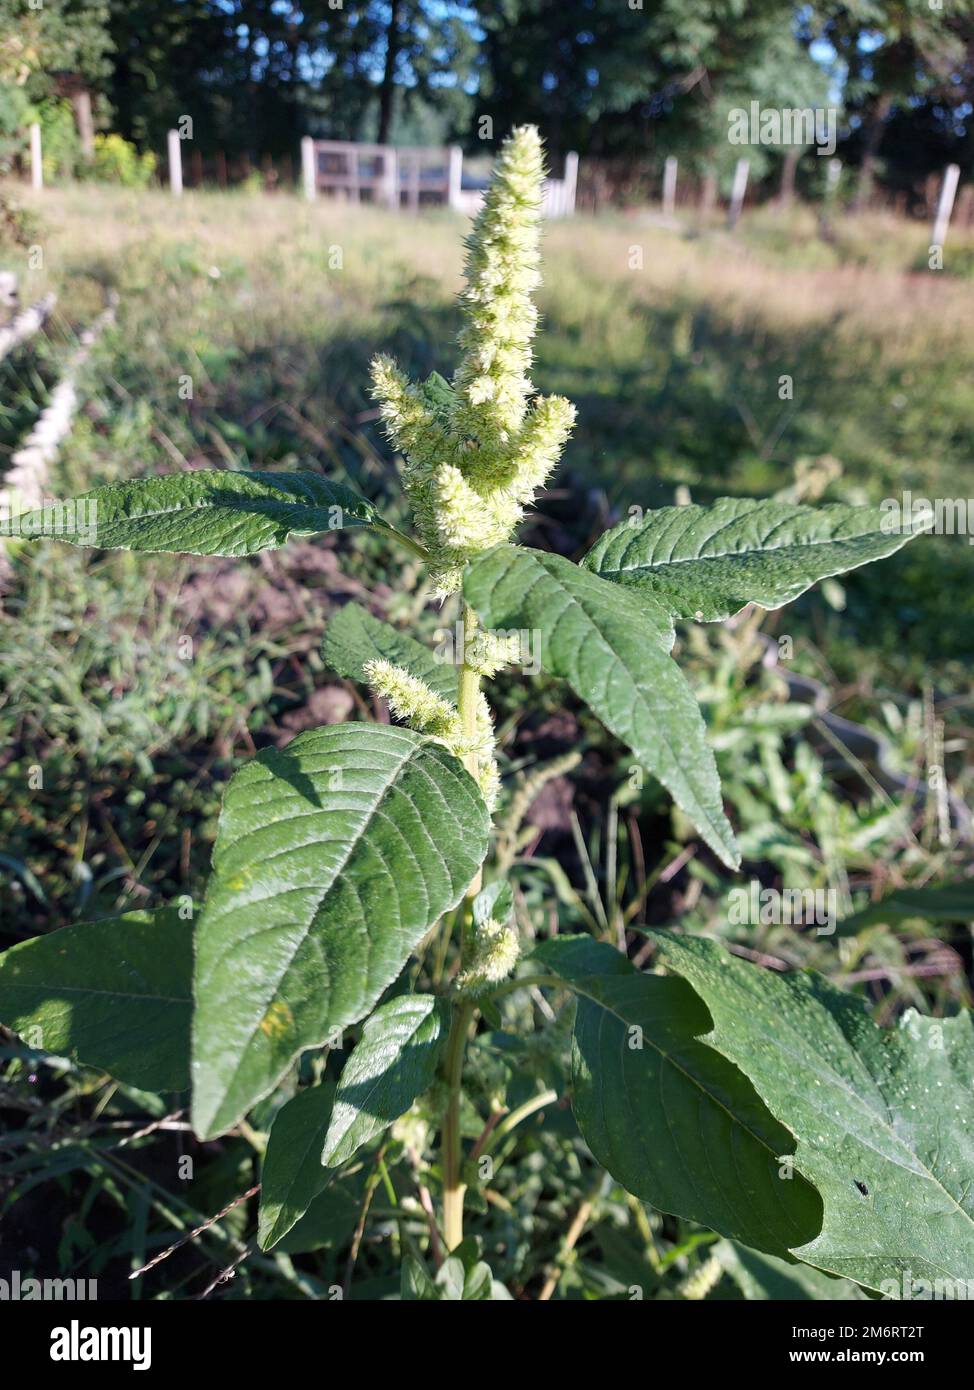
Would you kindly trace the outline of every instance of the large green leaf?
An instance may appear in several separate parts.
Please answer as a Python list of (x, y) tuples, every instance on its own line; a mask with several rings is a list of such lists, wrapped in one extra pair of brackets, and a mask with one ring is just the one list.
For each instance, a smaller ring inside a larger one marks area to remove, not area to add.
[(337, 611), (328, 624), (323, 645), (323, 657), (330, 669), (338, 674), (360, 682), (365, 680), (364, 665), (367, 660), (384, 659), (402, 667), (423, 680), (437, 693), (455, 704), (458, 696), (458, 676), (455, 664), (438, 659), (434, 652), (415, 639), (377, 618), (356, 603), (349, 603)]
[(432, 1083), (449, 1029), (450, 1009), (445, 1000), (427, 994), (399, 996), (378, 1007), (364, 1025), (360, 1040), (342, 1071), (330, 1123), (320, 1156), (321, 1163), (333, 1168), (349, 1160), (359, 1148), (399, 1118)]
[(732, 829), (724, 814), (717, 771), (697, 702), (679, 667), (668, 654), (674, 636), (670, 618), (657, 603), (613, 585), (556, 555), (504, 544), (478, 557), (466, 569), (464, 593), (485, 624), (499, 630), (529, 630), (540, 634), (541, 663), (549, 673), (564, 678), (610, 730), (628, 745), (644, 767), (661, 781), (721, 859), (733, 869), (740, 861)]
[(531, 958), (561, 976), (579, 996), (573, 1037), (573, 1108), (578, 1125), (595, 1158), (631, 1192), (662, 1210), (688, 1218), (773, 1255), (785, 1256), (792, 1245), (809, 1240), (819, 1229), (821, 1205), (813, 1190), (800, 1178), (784, 1178), (780, 1158), (794, 1147), (792, 1137), (771, 1115), (742, 1071), (697, 1039), (709, 1024), (706, 1009), (681, 979), (640, 973), (613, 947), (584, 937), (560, 937), (539, 946)]
[(704, 1040), (746, 1071), (771, 1113), (796, 1136), (795, 1166), (819, 1191), (824, 1203), (823, 1227), (815, 1241), (795, 1247), (793, 1253), (810, 1263), (876, 1290), (908, 1273), (915, 1279), (974, 1279), (974, 1092), (974, 1032), (968, 1012), (946, 1019), (925, 1018), (910, 1009), (892, 1032), (874, 1026), (861, 1003), (812, 973), (775, 973), (731, 956), (713, 941), (660, 933), (664, 963), (684, 977), (707, 1004), (714, 1026)]
[(258, 1241), (261, 1249), (268, 1250), (290, 1231), (332, 1179), (333, 1175), (322, 1167), (320, 1159), (321, 1146), (329, 1126), (335, 1095), (335, 1083), (327, 1081), (298, 1093), (277, 1112), (271, 1127), (261, 1173), (261, 1190), (258, 1229)]
[(626, 521), (602, 535), (581, 563), (593, 572), (637, 589), (640, 593), (658, 600), (678, 617), (710, 621), (726, 618), (750, 602), (771, 610), (796, 598), (815, 582), (892, 554), (930, 524), (891, 530), (889, 515), (879, 508), (830, 505), (815, 507), (740, 498), (721, 498), (709, 506), (673, 506), (651, 511), (638, 523)]
[(236, 556), (283, 546), (292, 534), (309, 535), (354, 525), (385, 526), (373, 505), (343, 485), (312, 472), (280, 472), (192, 471), (110, 484), (40, 511), (24, 514), (10, 522), (17, 536), (51, 536), (70, 543), (112, 549)]
[(362, 1019), (397, 975), (426, 931), (460, 899), (486, 854), (489, 819), (480, 791), (455, 757), (435, 741), (403, 728), (350, 724), (308, 731), (282, 750), (266, 750), (234, 776), (227, 790), (213, 857), (213, 872), (197, 935), (193, 1061), (193, 1122), (202, 1138), (224, 1132), (271, 1089), (301, 1050), (323, 1044), (333, 1031)]
[(115, 918), (77, 924), (10, 948), (0, 958), (0, 1021), (45, 1051), (68, 1056), (105, 1071), (123, 1083), (151, 1091), (182, 1090), (188, 1088), (192, 958), (192, 922), (182, 920), (175, 908), (136, 912)]

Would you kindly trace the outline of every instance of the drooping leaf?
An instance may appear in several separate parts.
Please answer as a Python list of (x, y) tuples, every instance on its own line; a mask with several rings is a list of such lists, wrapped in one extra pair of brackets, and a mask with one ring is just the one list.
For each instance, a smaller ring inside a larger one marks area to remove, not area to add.
[(399, 1118), (432, 1083), (449, 1028), (450, 1009), (446, 1001), (431, 995), (407, 995), (397, 997), (378, 1007), (364, 1025), (361, 1038), (341, 1073), (334, 1108), (320, 1155), (320, 1162), (332, 1168), (348, 1161), (360, 1147)]
[(69, 543), (100, 548), (206, 555), (241, 556), (285, 545), (291, 535), (311, 535), (350, 526), (371, 526), (386, 529), (374, 505), (342, 485), (316, 473), (238, 472), (229, 470), (186, 472), (109, 484), (77, 497), (16, 518), (10, 523), (18, 536), (50, 536)]
[(560, 976), (579, 995), (573, 1039), (573, 1110), (580, 1129), (595, 1158), (629, 1191), (664, 1211), (688, 1218), (771, 1254), (784, 1257), (792, 1245), (809, 1240), (819, 1229), (821, 1205), (815, 1193), (801, 1178), (788, 1178), (780, 1159), (794, 1147), (790, 1134), (773, 1118), (742, 1071), (697, 1039), (708, 1028), (708, 1014), (695, 993), (678, 978), (642, 974), (616, 949), (587, 937), (558, 937), (537, 947), (531, 958)]
[(321, 1168), (320, 1148), (328, 1129), (335, 1096), (335, 1083), (328, 1080), (301, 1091), (280, 1108), (272, 1123), (262, 1165), (258, 1233), (258, 1242), (262, 1250), (270, 1249), (292, 1228), (334, 1175)]
[(415, 639), (377, 618), (357, 604), (349, 603), (337, 611), (328, 623), (323, 644), (323, 657), (329, 668), (341, 676), (361, 682), (365, 680), (363, 666), (367, 660), (384, 659), (402, 667), (421, 679), (438, 694), (455, 704), (458, 696), (458, 681), (457, 668), (453, 663), (440, 660), (434, 652)]
[(550, 674), (564, 678), (613, 733), (628, 745), (645, 768), (660, 780), (718, 856), (730, 867), (738, 867), (739, 855), (732, 830), (723, 811), (718, 774), (697, 702), (681, 670), (668, 654), (673, 638), (671, 619), (656, 602), (613, 585), (557, 555), (505, 544), (483, 554), (467, 566), (464, 593), (485, 624), (496, 630), (535, 630), (540, 636), (542, 665)]
[(347, 1173), (322, 1169), (319, 1163), (319, 1170), (327, 1178), (327, 1185), (313, 1200), (308, 1209), (275, 1246), (276, 1253), (292, 1255), (325, 1248), (335, 1249), (347, 1243), (356, 1228), (362, 1209), (365, 1191), (370, 1175), (367, 1167), (354, 1165)]
[(175, 907), (152, 911), (136, 911), (114, 918), (76, 924), (12, 947), (0, 956), (0, 1021), (42, 1049), (103, 1070), (121, 1082), (149, 1091), (185, 1090), (189, 1084), (189, 1050), (192, 962), (192, 922), (182, 920)]
[(307, 731), (282, 750), (266, 750), (237, 773), (227, 789), (213, 857), (213, 872), (197, 935), (193, 1061), (193, 1123), (202, 1138), (224, 1132), (273, 1087), (300, 1051), (325, 1043), (332, 1031), (362, 1019), (395, 977), (427, 930), (460, 899), (486, 854), (489, 819), (482, 796), (460, 763), (438, 743), (404, 728), (348, 724)]
[(915, 920), (967, 923), (974, 922), (974, 880), (962, 880), (955, 883), (899, 889), (843, 919), (838, 925), (838, 935), (852, 935), (869, 926), (879, 924), (888, 925), (898, 921)]
[(818, 580), (845, 572), (894, 553), (930, 523), (892, 530), (890, 515), (879, 508), (833, 504), (817, 507), (741, 498), (722, 498), (708, 506), (671, 506), (648, 512), (638, 524), (625, 521), (600, 537), (581, 563), (590, 571), (636, 589), (640, 594), (656, 599), (678, 617), (710, 621), (727, 618), (750, 602), (771, 610), (796, 598)]
[(907, 1272), (917, 1279), (974, 1279), (974, 1092), (974, 1033), (969, 1012), (945, 1019), (926, 1018), (909, 1009), (895, 1030), (883, 1031), (869, 1019), (863, 1004), (812, 973), (782, 974), (739, 960), (710, 940), (657, 933), (665, 964), (685, 978), (705, 1002), (714, 1024), (704, 1041), (745, 1070), (770, 1111), (796, 1137), (795, 1166), (818, 1190), (824, 1202), (823, 1226), (816, 1240), (793, 1247), (793, 1253), (812, 1264), (882, 1292), (886, 1280), (897, 1288)]

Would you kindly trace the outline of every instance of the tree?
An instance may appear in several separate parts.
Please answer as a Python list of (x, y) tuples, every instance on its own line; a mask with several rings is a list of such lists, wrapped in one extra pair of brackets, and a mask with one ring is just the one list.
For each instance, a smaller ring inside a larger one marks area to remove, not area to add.
[[(806, 14), (803, 22), (806, 39), (825, 39), (834, 49), (837, 67), (845, 82), (846, 105), (857, 131), (859, 174), (854, 206), (862, 208), (871, 190), (884, 137), (892, 117), (932, 104), (941, 111), (941, 138), (954, 113), (972, 99), (971, 60), (974, 37), (970, 22), (974, 9), (974, 0), (954, 0), (948, 8), (933, 8), (927, 0), (841, 0), (819, 0)], [(943, 151), (931, 148), (932, 167), (943, 167)]]
[[(512, 118), (540, 123), (555, 153), (572, 148), (606, 157), (675, 154), (700, 172), (728, 177), (740, 152), (728, 143), (728, 111), (756, 99), (773, 106), (816, 105), (826, 97), (826, 78), (798, 38), (793, 12), (772, 0), (641, 0), (640, 7), (599, 5), (596, 0), (567, 0), (554, 9), (544, 0), (485, 1), (477, 10), (485, 34), (478, 108), (506, 125)], [(773, 162), (766, 150), (752, 150), (755, 172), (761, 172)]]

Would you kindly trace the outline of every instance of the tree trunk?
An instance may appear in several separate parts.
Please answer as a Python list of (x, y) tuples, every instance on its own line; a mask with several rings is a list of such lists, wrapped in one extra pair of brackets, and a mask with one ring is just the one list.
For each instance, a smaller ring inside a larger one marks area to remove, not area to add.
[(787, 150), (783, 161), (779, 194), (779, 201), (782, 207), (788, 207), (792, 202), (794, 198), (797, 167), (803, 151), (799, 146)]
[(72, 100), (77, 131), (83, 156), (87, 162), (93, 160), (95, 152), (93, 118), (90, 92), (82, 88), (73, 95)]
[(704, 176), (701, 188), (700, 207), (700, 215), (705, 220), (711, 216), (716, 205), (718, 190), (716, 173), (708, 171)]
[(379, 116), (377, 135), (377, 144), (388, 144), (393, 112), (393, 104), (395, 92), (395, 70), (402, 43), (400, 23), (404, 6), (403, 0), (391, 0), (390, 18), (387, 33), (387, 43), (385, 61), (380, 90)]
[(874, 168), (884, 131), (885, 121), (892, 106), (892, 97), (882, 93), (877, 99), (867, 122), (856, 193), (853, 202), (853, 211), (860, 211), (865, 207), (872, 189)]

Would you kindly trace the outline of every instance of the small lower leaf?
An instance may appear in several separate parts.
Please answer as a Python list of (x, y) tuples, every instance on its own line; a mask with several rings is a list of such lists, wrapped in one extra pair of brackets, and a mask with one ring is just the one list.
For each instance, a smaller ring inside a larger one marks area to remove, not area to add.
[(360, 1039), (342, 1072), (329, 1125), (319, 1162), (333, 1168), (349, 1160), (357, 1150), (404, 1114), (421, 1094), (432, 1084), (449, 1028), (450, 1008), (446, 1001), (431, 995), (409, 995), (396, 997), (377, 1008), (364, 1025)]
[(272, 1123), (262, 1167), (258, 1233), (258, 1242), (262, 1250), (268, 1250), (288, 1233), (332, 1179), (332, 1174), (322, 1169), (319, 1159), (320, 1148), (331, 1117), (335, 1093), (335, 1083), (327, 1081), (302, 1091), (281, 1107)]
[(348, 603), (336, 612), (327, 625), (322, 651), (323, 659), (330, 669), (341, 676), (361, 682), (366, 680), (364, 665), (368, 660), (383, 659), (402, 667), (425, 682), (435, 692), (455, 705), (458, 697), (458, 676), (456, 664), (438, 658), (436, 653), (408, 634), (375, 617), (356, 603)]

